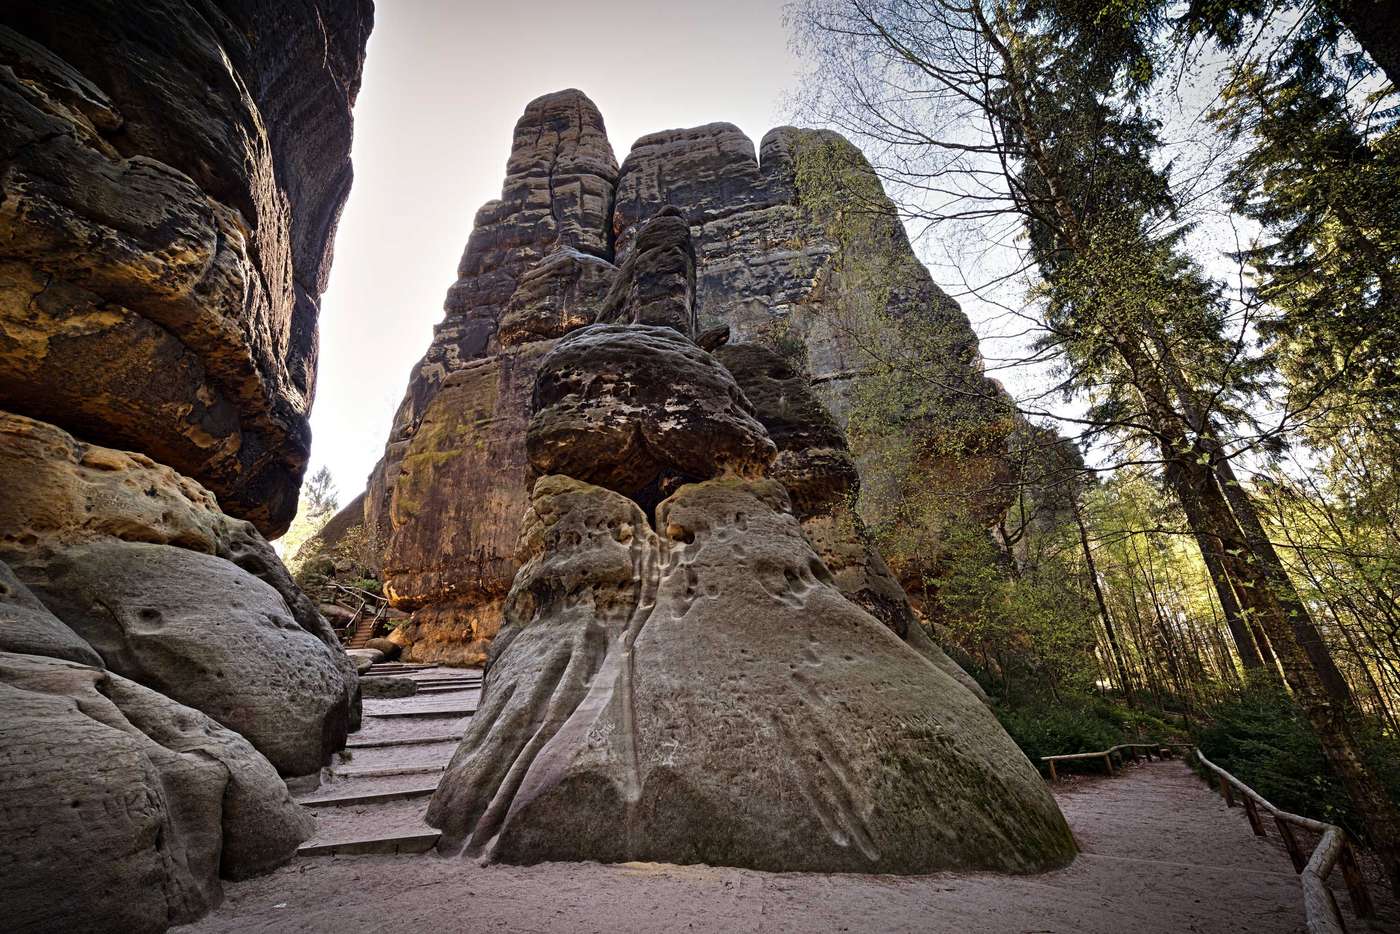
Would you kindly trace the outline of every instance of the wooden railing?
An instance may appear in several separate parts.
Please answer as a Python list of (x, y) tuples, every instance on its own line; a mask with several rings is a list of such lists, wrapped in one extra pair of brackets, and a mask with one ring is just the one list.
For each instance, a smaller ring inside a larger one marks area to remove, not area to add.
[[(1345, 929), (1336, 901), (1326, 883), (1334, 867), (1340, 864), (1353, 910), (1358, 917), (1365, 918), (1373, 915), (1373, 907), (1362, 875), (1344, 830), (1337, 825), (1297, 815), (1277, 808), (1248, 786), (1195, 750), (1196, 759), (1202, 767), (1215, 776), (1228, 806), (1236, 807), (1235, 792), (1239, 793), (1253, 832), (1258, 836), (1266, 836), (1265, 827), (1259, 813), (1261, 809), (1271, 815), (1302, 883), (1309, 934), (1343, 934)], [(1309, 858), (1305, 858), (1294, 831), (1295, 827), (1322, 835)]]
[(1180, 748), (1184, 744), (1160, 743), (1127, 743), (1114, 746), (1102, 751), (1040, 757), (1048, 765), (1051, 781), (1058, 780), (1056, 763), (1061, 762), (1102, 759), (1109, 775), (1114, 775), (1114, 765), (1113, 758), (1116, 754), (1121, 759), (1125, 754), (1136, 760), (1141, 753), (1150, 760), (1155, 753), (1160, 759), (1172, 755), (1173, 748)]
[[(330, 581), (329, 585), (338, 596), (343, 595), (350, 601), (358, 604), (350, 620), (339, 634), (342, 644), (348, 644), (355, 634), (357, 626), (368, 607), (373, 606), (374, 626), (378, 626), (387, 615), (388, 601), (382, 596), (360, 588), (356, 588)], [(349, 609), (349, 603), (341, 603), (341, 605)]]
[[(1228, 807), (1237, 807), (1237, 794), (1255, 836), (1267, 836), (1261, 810), (1271, 816), (1302, 884), (1306, 923), (1309, 934), (1344, 934), (1345, 928), (1338, 905), (1326, 883), (1333, 869), (1340, 865), (1353, 910), (1359, 919), (1370, 917), (1374, 911), (1364, 879), (1344, 830), (1337, 825), (1301, 816), (1279, 809), (1237, 778), (1212, 762), (1191, 745), (1173, 744), (1121, 744), (1103, 751), (1042, 757), (1049, 767), (1051, 781), (1056, 779), (1056, 762), (1102, 759), (1110, 775), (1114, 773), (1113, 756), (1126, 750), (1135, 758), (1139, 749), (1146, 749), (1149, 759), (1153, 751), (1170, 755), (1173, 748), (1187, 748), (1206, 772), (1214, 776)], [(1320, 834), (1320, 840), (1307, 858), (1298, 841), (1295, 828)]]

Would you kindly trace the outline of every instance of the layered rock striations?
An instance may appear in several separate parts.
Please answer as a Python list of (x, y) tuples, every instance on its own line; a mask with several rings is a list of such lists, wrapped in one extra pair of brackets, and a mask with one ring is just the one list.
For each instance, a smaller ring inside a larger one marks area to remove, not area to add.
[(314, 390), (318, 301), (326, 286), (334, 229), (350, 183), (351, 115), (372, 15), (370, 0), (73, 0), (59, 5), (19, 0), (0, 9), (0, 692), (7, 714), (0, 726), (0, 894), (7, 931), (155, 931), (196, 918), (219, 902), (221, 881), (268, 871), (291, 856), (314, 829), (313, 817), (292, 801), (282, 777), (315, 775), (358, 723), (360, 700), (356, 671), (316, 606), (297, 587), (264, 536), (280, 534), (292, 518), (310, 441), (307, 419)]
[[(444, 831), (442, 848), (507, 861), (571, 860), (697, 862), (775, 870), (909, 872), (967, 869), (1025, 872), (1061, 865), (1075, 852), (1071, 835), (1038, 774), (977, 697), (846, 596), (803, 532), (782, 482), (764, 476), (780, 453), (843, 452), (830, 426), (813, 417), (811, 398), (796, 399), (795, 414), (770, 397), (764, 405), (784, 444), (776, 444), (728, 370), (677, 327), (637, 323), (589, 325), (563, 339), (540, 364), (527, 435), (527, 454), (539, 472), (520, 535), (520, 567), (505, 605), (505, 625), (495, 641), (481, 704), (429, 807), (428, 821)], [(668, 277), (669, 257), (653, 251), (626, 265), (621, 319), (644, 321), (646, 306), (678, 307), (689, 300), (683, 277)], [(674, 218), (663, 215), (638, 232), (639, 245)], [(810, 484), (795, 483), (810, 505), (825, 498)], [(670, 301), (642, 282), (672, 281)]]
[(532, 101), (517, 125), (501, 198), (482, 206), (445, 303), (446, 314), (425, 356), (412, 373), (382, 458), (370, 479), (365, 502), (365, 525), (382, 550), (386, 592), (398, 608), (416, 611), (403, 636), (410, 641), (404, 656), (409, 661), (480, 662), (499, 624), (500, 607), (516, 569), (513, 554), (517, 523), (528, 501), (527, 466), (524, 453), (525, 407), (539, 361), (559, 336), (594, 320), (615, 276), (609, 228), (617, 166), (597, 107), (578, 91), (565, 91)]
[[(938, 334), (935, 364), (946, 392), (917, 411), (897, 414), (894, 435), (921, 438), (920, 461), (963, 501), (987, 491), (966, 478), (973, 463), (962, 434), (952, 439), (946, 424), (972, 425), (980, 456), (1000, 450), (1008, 431), (997, 409), (998, 388), (981, 374), (974, 335), (966, 319), (915, 257), (892, 206), (859, 151), (833, 133), (781, 127), (767, 134), (758, 150), (735, 126), (721, 123), (642, 136), (618, 169), (597, 110), (581, 92), (569, 90), (532, 101), (517, 127), (502, 198), (482, 208), (432, 345), (416, 369), (366, 496), (366, 525), (378, 539), (387, 594), (415, 620), (402, 631), (407, 659), (475, 663), (483, 659), (518, 563), (512, 551), (515, 523), (527, 505), (531, 473), (547, 469), (526, 459), (524, 410), (540, 361), (564, 335), (595, 322), (671, 328), (712, 350), (725, 337), (778, 351), (831, 416), (838, 436), (867, 376), (860, 348), (874, 341), (908, 348), (900, 329)], [(866, 559), (858, 524), (871, 519), (866, 501), (848, 498), (826, 524), (852, 556), (836, 561), (842, 579), (861, 577), (866, 606), (905, 632), (909, 606), (888, 568)], [(648, 471), (654, 458), (644, 424), (635, 437), (619, 433), (560, 451), (578, 459), (600, 455)], [(903, 495), (873, 451), (847, 451), (820, 470), (856, 471), (884, 497)], [(618, 348), (591, 385), (614, 394), (614, 369), (645, 365), (646, 353)], [(680, 462), (648, 499), (653, 503), (686, 480), (686, 465)], [(656, 359), (686, 382), (688, 349)], [(562, 411), (534, 431), (580, 434)], [(859, 489), (856, 474), (830, 475), (826, 481), (850, 495)], [(994, 491), (982, 514), (1006, 509)], [(586, 383), (595, 375), (580, 371), (559, 378)], [(679, 459), (711, 457), (705, 444)], [(696, 386), (695, 391), (717, 400), (718, 386)]]
[(0, 147), (4, 197), (0, 201), (0, 407), (51, 422), (87, 440), (145, 453), (206, 485), (229, 513), (253, 521), (264, 534), (280, 534), (292, 518), (310, 441), (307, 422), (315, 378), (317, 301), (327, 282), (334, 228), (349, 185), (350, 108), (357, 92), (371, 13), (369, 0), (227, 1), (222, 2), (77, 0), (56, 11), (52, 4), (17, 0), (0, 12)]

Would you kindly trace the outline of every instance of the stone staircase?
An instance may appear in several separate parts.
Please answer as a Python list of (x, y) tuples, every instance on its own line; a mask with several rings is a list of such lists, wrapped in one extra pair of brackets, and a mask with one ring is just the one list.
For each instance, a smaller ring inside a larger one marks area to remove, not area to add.
[(366, 698), (362, 728), (351, 736), (346, 748), (322, 774), (320, 787), (297, 795), (297, 800), (317, 816), (317, 833), (299, 848), (299, 856), (380, 853), (418, 853), (432, 849), (441, 834), (422, 820), (431, 796), (479, 702), (482, 675), (479, 669), (458, 669), (379, 662), (361, 677), (365, 679), (395, 675), (410, 677), (418, 684), (418, 693), (410, 697), (391, 699)]

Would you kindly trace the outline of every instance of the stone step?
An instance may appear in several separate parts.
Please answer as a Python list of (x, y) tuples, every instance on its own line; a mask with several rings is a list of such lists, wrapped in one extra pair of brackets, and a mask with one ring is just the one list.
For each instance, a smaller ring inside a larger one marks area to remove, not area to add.
[(346, 748), (350, 750), (364, 750), (391, 747), (399, 747), (425, 745), (450, 742), (455, 744), (461, 741), (461, 734), (449, 734), (433, 736), (388, 738), (376, 740), (353, 740), (347, 743)]
[(297, 855), (305, 857), (335, 855), (401, 854), (420, 854), (431, 850), (441, 837), (440, 831), (431, 828), (419, 831), (412, 831), (382, 836), (369, 836), (322, 843), (305, 843), (298, 848)]
[(370, 716), (367, 710), (362, 722), (362, 729), (350, 735), (357, 743), (378, 742), (386, 740), (412, 740), (449, 735), (462, 735), (471, 722), (470, 717), (437, 716), (421, 717), (388, 717)]
[(452, 737), (432, 743), (421, 742), (368, 748), (349, 748), (337, 754), (333, 761), (332, 772), (338, 776), (365, 769), (414, 768), (446, 765), (460, 744), (459, 738)]
[(477, 708), (469, 708), (457, 707), (439, 709), (435, 708), (423, 709), (399, 709), (376, 712), (365, 711), (363, 715), (365, 719), (372, 718), (383, 719), (416, 717), (421, 718), (454, 717), (458, 718), (473, 716)]
[(375, 804), (431, 796), (437, 788), (436, 776), (430, 783), (421, 779), (408, 784), (402, 776), (388, 778), (352, 780), (324, 785), (311, 796), (297, 798), (298, 803), (310, 808), (338, 807)]
[(480, 683), (447, 684), (441, 685), (436, 682), (420, 682), (417, 691), (417, 695), (428, 694), (446, 693), (450, 692), (475, 690), (480, 688)]
[(391, 766), (380, 768), (336, 768), (331, 772), (335, 778), (340, 780), (360, 778), (375, 778), (399, 776), (412, 776), (436, 774), (441, 774), (446, 769), (446, 762), (435, 764)]
[(317, 827), (315, 835), (298, 849), (299, 855), (308, 856), (384, 853), (420, 853), (432, 848), (440, 837), (440, 832), (426, 824), (423, 819), (427, 804), (422, 797), (367, 804), (323, 808), (316, 810)]

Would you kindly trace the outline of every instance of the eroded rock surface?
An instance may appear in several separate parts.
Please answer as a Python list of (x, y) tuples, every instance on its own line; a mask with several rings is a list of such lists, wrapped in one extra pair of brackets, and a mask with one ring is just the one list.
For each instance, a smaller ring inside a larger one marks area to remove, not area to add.
[(98, 651), (108, 668), (204, 713), (248, 739), (283, 775), (316, 773), (344, 743), (350, 715), (344, 674), (332, 652), (295, 622), (285, 602), (270, 586), (223, 559), (171, 546), (102, 541), (36, 557), (16, 569), (48, 608)]
[(397, 608), (414, 611), (412, 622), (395, 633), (405, 642), (405, 659), (463, 665), (479, 663), (499, 626), (501, 603), (517, 567), (513, 557), (518, 521), (527, 500), (529, 479), (523, 444), (529, 396), (540, 359), (557, 338), (594, 321), (614, 279), (609, 229), (617, 167), (598, 108), (580, 91), (566, 90), (531, 101), (516, 127), (501, 197), (482, 206), (445, 303), (445, 315), (426, 354), (415, 368), (381, 460), (369, 480), (365, 500), (365, 531), (381, 550), (386, 590)]
[(357, 93), (372, 14), (371, 0), (15, 0), (0, 7), (0, 555), (0, 779), (0, 894), (6, 931), (156, 931), (197, 917), (219, 901), (219, 880), (264, 872), (288, 858), (313, 826), (277, 774), (315, 773), (358, 720), (359, 698), (354, 666), (263, 536), (284, 532), (293, 515), (310, 442), (308, 419), (315, 383), (318, 301), (327, 284), (335, 226), (350, 185), (351, 106)]
[(15, 575), (4, 562), (0, 560), (0, 652), (34, 655), (66, 660), (97, 667), (103, 665), (100, 656), (64, 623), (51, 613)]
[(399, 609), (414, 611), (411, 621), (395, 632), (405, 640), (404, 661), (479, 665), (500, 624), (500, 609), (517, 567), (514, 554), (519, 518), (528, 504), (529, 466), (525, 442), (530, 398), (541, 361), (554, 343), (542, 340), (475, 362), (452, 374), (428, 408), (404, 456), (392, 499), (393, 534), (382, 562), (386, 594)]
[[(721, 363), (675, 328), (643, 323), (622, 304), (624, 325), (593, 325), (563, 338), (539, 367), (527, 440), (532, 465), (546, 474), (535, 483), (518, 544), (521, 565), (505, 604), (505, 625), (493, 643), (481, 704), (433, 797), (426, 819), (443, 830), (440, 849), (511, 862), (558, 860), (694, 862), (782, 871), (928, 872), (951, 869), (1026, 872), (1060, 866), (1075, 853), (1073, 837), (1038, 774), (950, 661), (911, 633), (923, 633), (894, 581), (855, 529), (841, 542), (830, 542), (835, 503), (855, 495), (856, 474), (838, 428), (798, 376), (770, 351), (740, 345), (721, 349), (761, 402), (754, 406)], [(872, 587), (889, 584), (902, 600), (884, 623), (851, 601), (805, 535), (782, 482), (761, 477), (779, 449), (796, 465), (788, 474), (804, 499), (804, 517), (820, 523), (857, 599), (872, 599)], [(693, 291), (685, 278), (666, 274), (635, 294), (649, 307), (692, 311)], [(668, 213), (644, 226), (615, 291), (646, 270), (652, 231), (676, 220)], [(779, 445), (753, 413), (767, 413)]]
[(842, 594), (890, 628), (899, 637), (981, 699), (987, 699), (984, 690), (933, 641), (914, 612), (905, 593), (879, 553), (856, 508), (861, 478), (843, 433), (812, 390), (809, 380), (773, 350), (753, 342), (727, 343), (715, 351), (716, 358), (732, 373), (779, 452), (767, 475), (783, 483), (806, 540), (821, 559)]
[(668, 326), (594, 325), (563, 338), (542, 363), (534, 391), (527, 443), (531, 465), (540, 473), (561, 473), (654, 502), (683, 482), (728, 474), (759, 476), (774, 455), (774, 447), (730, 374), (692, 341)]
[(495, 645), (482, 703), (432, 802), (427, 819), (444, 830), (446, 847), (512, 862), (589, 859), (699, 862), (776, 870), (928, 872), (946, 869), (1037, 870), (1065, 863), (1075, 850), (1068, 829), (1035, 771), (980, 702), (844, 596), (805, 539), (778, 482), (722, 479), (686, 486), (657, 508), (658, 536), (637, 504), (611, 491), (551, 475), (537, 482), (521, 536), (523, 565), (507, 604), (507, 623)]
[(192, 709), (107, 671), (54, 659), (0, 652), (0, 776), (7, 793), (0, 799), (0, 895), (7, 931), (156, 932), (200, 916), (221, 900), (220, 878), (237, 879), (269, 870), (289, 858), (314, 827), (311, 816), (292, 801), (283, 780), (246, 740)]
[[(516, 290), (550, 292), (553, 287), (521, 281), (527, 273), (555, 249), (568, 249), (609, 260), (609, 227), (617, 166), (599, 110), (582, 92), (570, 89), (532, 100), (516, 126), (501, 197), (484, 205), (477, 213), (474, 227), (445, 302), (445, 315), (426, 354), (411, 374), (408, 390), (394, 420), (384, 458), (371, 481), (366, 504), (367, 524), (381, 530), (386, 541), (391, 535), (388, 498), (397, 482), (399, 465), (428, 408), (449, 375), (498, 348), (497, 328)], [(516, 306), (506, 342), (516, 342), (528, 329), (523, 320), (533, 316)]]
[(76, 0), (56, 14), (53, 4), (18, 0), (0, 12), (0, 144), (4, 197), (0, 201), (0, 405), (100, 442), (141, 451), (213, 489), (225, 508), (271, 534), (283, 531), (293, 515), (309, 443), (307, 420), (315, 376), (317, 304), (329, 271), (332, 234), (349, 185), (350, 108), (357, 92), (372, 8), (369, 2), (237, 0), (199, 5), (181, 0)]
[(697, 336), (694, 308), (695, 282), (695, 260), (689, 227), (678, 210), (668, 207), (662, 209), (642, 228), (627, 259), (618, 271), (615, 283), (603, 302), (599, 317), (601, 321), (668, 327), (690, 338)]
[(224, 515), (211, 493), (193, 481), (141, 454), (88, 444), (51, 425), (0, 411), (0, 558), (27, 568), (41, 581), (49, 556), (76, 546), (99, 542), (129, 542), (167, 545), (215, 556), (243, 570), (270, 586), (285, 605), (283, 611), (320, 645), (305, 644), (307, 651), (340, 667), (349, 729), (357, 728), (360, 710), (357, 679), (331, 628), (308, 597), (297, 587), (273, 549), (251, 523)]

